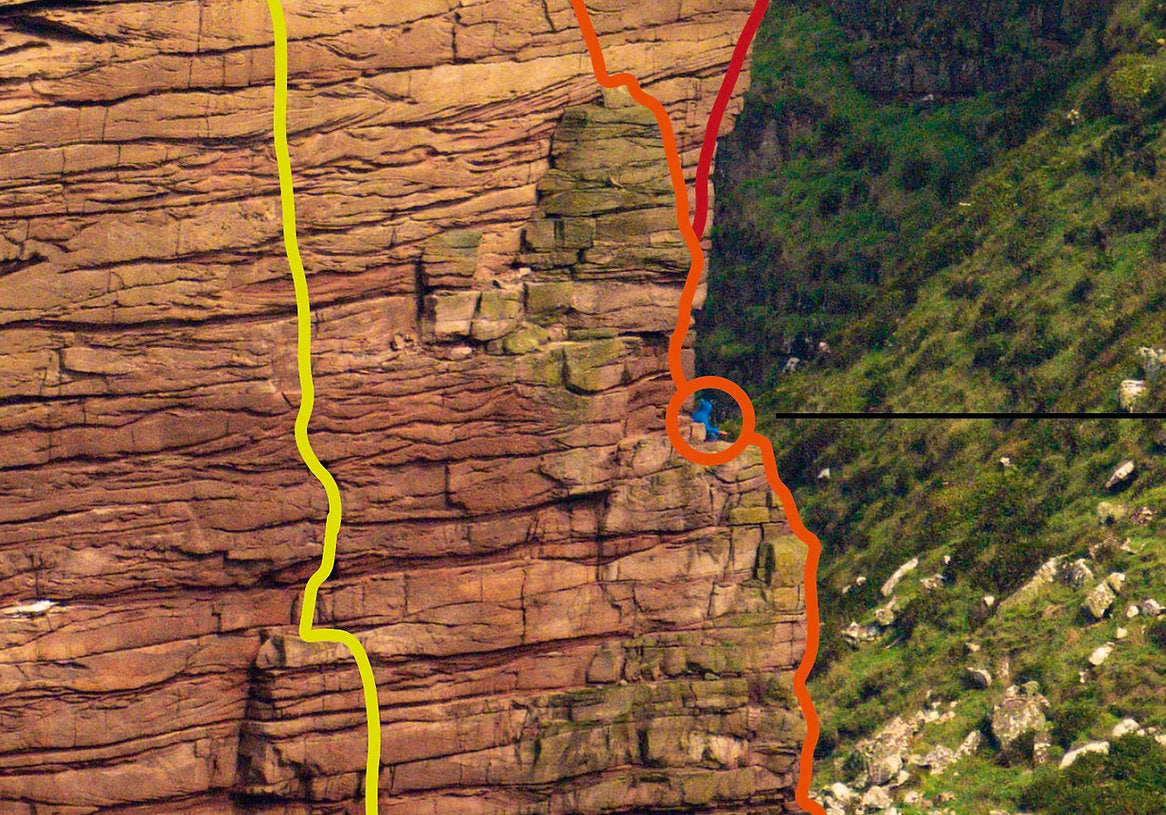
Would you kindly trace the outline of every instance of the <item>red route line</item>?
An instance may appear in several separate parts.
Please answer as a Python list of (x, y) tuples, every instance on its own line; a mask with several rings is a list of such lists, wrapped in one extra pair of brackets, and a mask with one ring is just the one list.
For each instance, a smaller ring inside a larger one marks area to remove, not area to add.
[(709, 204), (709, 181), (712, 162), (721, 123), (750, 47), (768, 7), (769, 0), (757, 0), (743, 28), (711, 112), (698, 163), (695, 182), (695, 205), (693, 228), (698, 238), (703, 237), (707, 223)]
[[(806, 722), (806, 736), (801, 753), (799, 774), (794, 801), (813, 815), (826, 815), (824, 808), (810, 797), (814, 750), (819, 734), (819, 721), (805, 684), (818, 650), (820, 631), (816, 585), (816, 572), (821, 550), (819, 539), (805, 528), (790, 491), (780, 479), (771, 441), (755, 431), (756, 419), (753, 405), (741, 387), (722, 377), (708, 376), (687, 380), (682, 369), (682, 346), (690, 324), (694, 298), (706, 263), (699, 237), (707, 220), (709, 170), (720, 124), (752, 39), (768, 6), (768, 0), (757, 0), (735, 49), (711, 115), (698, 164), (696, 196), (697, 210), (694, 222), (689, 221), (687, 188), (670, 116), (660, 102), (642, 89), (633, 74), (608, 74), (601, 47), (584, 0), (570, 0), (598, 82), (604, 88), (626, 87), (634, 99), (653, 113), (660, 128), (675, 197), (678, 226), (688, 248), (692, 261), (680, 299), (677, 324), (669, 343), (668, 360), (671, 377), (677, 390), (666, 409), (666, 431), (676, 450), (687, 459), (701, 465), (726, 464), (750, 446), (758, 446), (770, 488), (779, 496), (793, 534), (806, 544), (808, 550), (804, 575), (804, 591), (807, 625), (805, 652), (794, 676), (794, 690)], [(697, 391), (705, 388), (722, 390), (734, 398), (742, 412), (742, 433), (727, 449), (712, 453), (695, 450), (679, 433), (681, 405)]]

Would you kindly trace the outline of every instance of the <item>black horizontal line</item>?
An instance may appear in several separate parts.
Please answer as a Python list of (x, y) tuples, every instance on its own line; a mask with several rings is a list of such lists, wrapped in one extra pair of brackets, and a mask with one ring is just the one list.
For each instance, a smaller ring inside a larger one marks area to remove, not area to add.
[(1113, 420), (1166, 419), (1166, 412), (1140, 413), (1118, 412), (910, 412), (884, 413), (858, 412), (776, 412), (773, 416), (779, 419), (853, 419), (876, 420), (925, 420), (948, 419), (1020, 420), (1026, 419), (1055, 420)]

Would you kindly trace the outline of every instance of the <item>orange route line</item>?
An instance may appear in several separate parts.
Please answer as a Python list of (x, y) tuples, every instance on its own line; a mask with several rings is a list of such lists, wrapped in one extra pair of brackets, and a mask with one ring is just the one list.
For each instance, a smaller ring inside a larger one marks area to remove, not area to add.
[[(802, 660), (794, 675), (794, 690), (806, 722), (806, 736), (800, 756), (800, 770), (795, 793), (795, 802), (813, 815), (826, 815), (824, 808), (810, 797), (814, 750), (819, 734), (819, 721), (806, 685), (818, 650), (820, 631), (816, 585), (817, 567), (821, 551), (819, 539), (804, 526), (791, 493), (779, 476), (774, 449), (770, 441), (755, 431), (756, 417), (752, 403), (741, 387), (722, 376), (704, 376), (689, 381), (682, 371), (682, 348), (691, 320), (694, 298), (706, 263), (699, 238), (689, 220), (687, 188), (671, 119), (662, 104), (641, 88), (636, 78), (629, 73), (609, 74), (598, 38), (584, 0), (570, 0), (598, 83), (607, 90), (625, 86), (634, 99), (653, 113), (660, 128), (676, 202), (677, 222), (692, 260), (680, 300), (676, 327), (670, 338), (668, 354), (669, 370), (677, 391), (670, 401), (666, 413), (666, 432), (677, 451), (687, 459), (701, 465), (717, 465), (729, 462), (751, 445), (759, 448), (769, 486), (779, 497), (794, 535), (808, 546), (804, 577), (804, 592), (807, 622), (806, 643)], [(679, 421), (682, 404), (697, 391), (706, 388), (724, 391), (736, 400), (742, 412), (742, 432), (733, 444), (719, 452), (696, 451), (681, 435)]]

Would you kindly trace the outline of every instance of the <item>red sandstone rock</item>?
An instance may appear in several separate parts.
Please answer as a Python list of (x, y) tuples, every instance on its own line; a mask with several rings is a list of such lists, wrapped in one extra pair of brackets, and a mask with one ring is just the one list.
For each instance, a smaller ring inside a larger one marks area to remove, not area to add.
[[(667, 342), (688, 260), (676, 229), (658, 134), (649, 115), (596, 86), (567, 1), (427, 0), (405, 3), (287, 5), (291, 63), (290, 130), (299, 232), (315, 311), (313, 444), (340, 482), (345, 512), (336, 576), (322, 590), (317, 621), (354, 630), (373, 659), (383, 719), (381, 810), (387, 814), (598, 813), (669, 807), (765, 812), (790, 800), (802, 720), (784, 684), (803, 649), (800, 560), (754, 458), (706, 471), (677, 457), (663, 434)], [(291, 284), (283, 251), (271, 133), (272, 38), (263, 3), (211, 2), (10, 5), (0, 20), (0, 435), (0, 812), (359, 812), (366, 732), (358, 676), (344, 648), (299, 642), (295, 627), (303, 583), (317, 566), (326, 500), (291, 442), (298, 397)], [(750, 2), (634, 2), (591, 6), (611, 71), (630, 70), (669, 108), (690, 179), (709, 109)], [(11, 611), (43, 598), (55, 603), (41, 612)]]

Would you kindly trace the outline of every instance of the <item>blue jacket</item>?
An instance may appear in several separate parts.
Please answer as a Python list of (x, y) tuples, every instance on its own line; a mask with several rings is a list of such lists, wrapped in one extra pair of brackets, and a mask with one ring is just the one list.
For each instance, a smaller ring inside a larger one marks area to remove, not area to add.
[(711, 419), (712, 403), (708, 400), (701, 400), (692, 415), (692, 421), (698, 423), (704, 424), (706, 431), (706, 440), (713, 441), (717, 440), (722, 432), (712, 424)]

